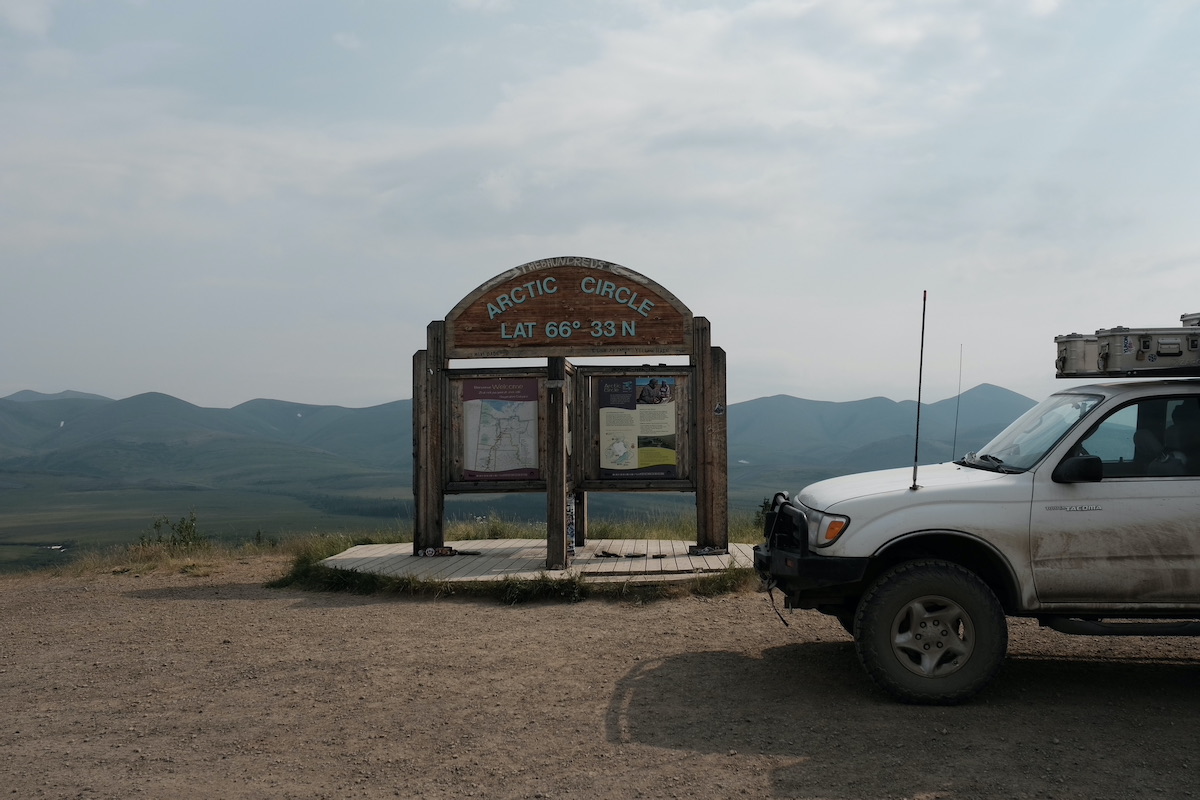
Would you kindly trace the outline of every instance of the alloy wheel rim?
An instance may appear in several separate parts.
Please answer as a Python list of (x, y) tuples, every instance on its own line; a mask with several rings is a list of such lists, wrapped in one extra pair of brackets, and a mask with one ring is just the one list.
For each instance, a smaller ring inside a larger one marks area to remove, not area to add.
[(958, 604), (943, 596), (927, 595), (909, 601), (897, 613), (889, 630), (893, 655), (907, 670), (921, 677), (938, 678), (950, 675), (963, 668), (973, 652), (975, 637), (974, 627), (970, 615)]

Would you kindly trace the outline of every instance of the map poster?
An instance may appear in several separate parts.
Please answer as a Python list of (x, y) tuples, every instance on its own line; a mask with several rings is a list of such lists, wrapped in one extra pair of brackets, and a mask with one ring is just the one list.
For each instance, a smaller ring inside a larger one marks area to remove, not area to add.
[(678, 477), (676, 438), (676, 379), (672, 377), (613, 377), (598, 379), (599, 417), (601, 476), (605, 478), (661, 478), (672, 479)]
[(489, 378), (462, 380), (463, 436), (464, 450), (463, 475), (464, 480), (527, 480), (539, 478), (538, 451), (538, 380), (534, 378)]

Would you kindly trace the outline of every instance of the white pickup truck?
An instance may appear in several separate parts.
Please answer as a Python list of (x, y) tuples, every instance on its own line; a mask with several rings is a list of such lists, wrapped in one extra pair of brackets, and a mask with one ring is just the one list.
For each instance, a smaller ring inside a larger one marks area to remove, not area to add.
[(1200, 635), (1200, 380), (1140, 381), (1079, 386), (1059, 391), (1027, 412), (981, 449), (952, 463), (843, 476), (806, 486), (794, 498), (778, 493), (766, 518), (764, 543), (755, 548), (754, 564), (768, 587), (782, 590), (790, 607), (815, 609), (835, 616), (853, 636), (863, 667), (883, 689), (905, 702), (951, 704), (970, 698), (998, 672), (1007, 650), (1007, 616), (1030, 617), (1061, 632), (1097, 635)]

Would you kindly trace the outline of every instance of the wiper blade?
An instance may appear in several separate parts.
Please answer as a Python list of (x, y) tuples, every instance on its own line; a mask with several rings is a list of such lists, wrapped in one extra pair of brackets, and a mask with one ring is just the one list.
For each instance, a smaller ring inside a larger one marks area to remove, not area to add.
[(993, 455), (985, 453), (980, 454), (973, 451), (967, 453), (958, 463), (962, 465), (999, 472), (1010, 474), (1024, 472), (1025, 470), (1018, 468), (1010, 467), (1004, 464), (1003, 460)]
[(1002, 459), (990, 454), (979, 454), (977, 458), (993, 465), (996, 471), (1008, 474), (1016, 474), (1026, 472), (1026, 468), (1010, 466), (1005, 463)]

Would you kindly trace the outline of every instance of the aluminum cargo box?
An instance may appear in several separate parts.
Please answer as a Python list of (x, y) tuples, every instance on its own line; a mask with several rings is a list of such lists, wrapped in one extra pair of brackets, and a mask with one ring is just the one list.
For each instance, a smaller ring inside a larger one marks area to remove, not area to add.
[(1200, 312), (1180, 315), (1181, 326), (1174, 328), (1137, 328), (1117, 327), (1097, 330), (1094, 335), (1073, 333), (1055, 337), (1056, 353), (1056, 378), (1126, 377), (1200, 377)]
[(1200, 327), (1172, 328), (1143, 328), (1135, 329), (1118, 327), (1096, 331), (1097, 347), (1096, 374), (1125, 377), (1175, 375), (1200, 376)]
[(1055, 362), (1056, 377), (1071, 377), (1093, 375), (1098, 371), (1098, 339), (1096, 335), (1071, 334), (1054, 337), (1058, 353)]

